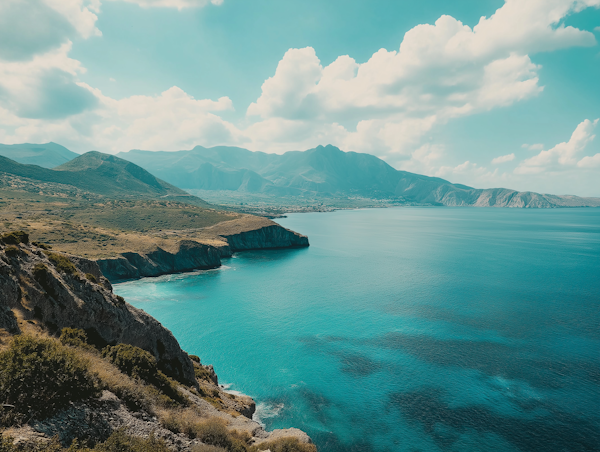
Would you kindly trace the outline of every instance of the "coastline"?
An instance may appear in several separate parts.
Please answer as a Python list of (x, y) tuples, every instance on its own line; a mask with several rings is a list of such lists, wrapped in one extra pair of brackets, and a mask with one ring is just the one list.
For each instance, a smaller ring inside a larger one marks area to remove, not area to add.
[(178, 241), (175, 247), (168, 250), (157, 246), (145, 251), (121, 253), (113, 257), (99, 258), (95, 260), (102, 272), (109, 281), (113, 282), (194, 271), (219, 268), (222, 264), (221, 258), (231, 257), (233, 253), (247, 250), (300, 248), (309, 246), (308, 237), (288, 229), (267, 219), (255, 217), (250, 224), (233, 220), (202, 230), (202, 237), (197, 239), (191, 238)]

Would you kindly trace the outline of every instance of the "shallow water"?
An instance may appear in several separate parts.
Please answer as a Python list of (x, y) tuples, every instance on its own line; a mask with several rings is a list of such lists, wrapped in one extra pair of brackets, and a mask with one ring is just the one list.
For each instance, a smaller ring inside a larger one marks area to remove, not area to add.
[(174, 332), (184, 349), (215, 365), (220, 381), (255, 398), (259, 405), (257, 416), (268, 428), (298, 427), (308, 432), (322, 451), (600, 451), (600, 209), (529, 210), (468, 208), (394, 208), (291, 215), (278, 222), (310, 237), (310, 249), (243, 252), (225, 261), (222, 269), (115, 284), (115, 291), (134, 305), (145, 310)]

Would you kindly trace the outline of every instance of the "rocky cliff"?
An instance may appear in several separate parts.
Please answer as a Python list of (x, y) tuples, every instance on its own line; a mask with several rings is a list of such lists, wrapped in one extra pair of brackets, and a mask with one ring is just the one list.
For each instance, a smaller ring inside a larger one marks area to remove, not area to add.
[(288, 248), (305, 247), (309, 246), (308, 238), (275, 224), (248, 231), (237, 232), (229, 235), (225, 234), (220, 235), (227, 240), (230, 248), (233, 252), (237, 251), (257, 249), (265, 249)]
[(166, 251), (158, 246), (147, 252), (127, 252), (113, 258), (97, 259), (97, 264), (104, 275), (110, 280), (118, 280), (157, 276), (167, 274), (194, 270), (215, 268), (221, 265), (221, 253), (216, 247), (191, 240), (185, 240), (177, 243), (177, 249), (172, 252)]
[(306, 247), (310, 245), (307, 237), (287, 229), (272, 221), (265, 218), (247, 215), (240, 219), (224, 222), (202, 230), (200, 235), (196, 238), (179, 241), (175, 248), (169, 251), (157, 246), (144, 252), (126, 252), (114, 257), (97, 259), (96, 261), (103, 274), (111, 281), (149, 277), (194, 270), (216, 268), (221, 265), (221, 258), (231, 256), (232, 252), (247, 250)]
[(48, 250), (26, 243), (8, 244), (0, 242), (0, 327), (12, 334), (20, 333), (20, 324), (27, 323), (39, 325), (52, 332), (57, 332), (66, 327), (85, 329), (89, 337), (99, 345), (123, 343), (137, 346), (153, 354), (163, 371), (176, 379), (194, 385), (195, 379), (193, 365), (188, 356), (180, 347), (175, 337), (154, 318), (129, 304), (113, 293), (111, 285), (102, 274), (97, 262)]
[[(101, 397), (94, 395), (83, 400), (72, 400), (67, 407), (52, 413), (50, 417), (33, 417), (24, 423), (3, 424), (0, 430), (0, 450), (40, 450), (57, 439), (65, 448), (78, 438), (93, 445), (103, 441), (116, 432), (125, 432), (127, 437), (156, 438), (172, 452), (192, 452), (202, 450), (226, 450), (209, 446), (223, 440), (240, 452), (282, 446), (282, 439), (289, 447), (284, 450), (317, 452), (307, 434), (295, 428), (267, 431), (252, 418), (256, 405), (250, 397), (226, 392), (219, 384), (212, 366), (201, 365), (199, 357), (185, 353), (171, 333), (152, 317), (128, 304), (120, 297), (113, 294), (111, 286), (95, 261), (49, 250), (47, 246), (30, 244), (26, 233), (0, 234), (0, 351), (4, 350), (16, 334), (42, 338), (55, 335), (65, 327), (83, 329), (87, 334), (87, 348), (70, 347), (90, 370), (102, 389)], [(140, 377), (126, 374), (95, 350), (107, 344), (132, 344), (151, 353), (157, 360), (160, 369), (183, 384), (176, 383), (178, 398), (172, 400), (163, 393), (164, 387), (154, 387)], [(188, 244), (195, 252), (207, 249)], [(220, 252), (213, 246), (210, 256)], [(14, 409), (16, 405), (3, 405), (5, 409)], [(157, 259), (169, 259), (159, 252)], [(220, 436), (211, 436), (215, 430)]]

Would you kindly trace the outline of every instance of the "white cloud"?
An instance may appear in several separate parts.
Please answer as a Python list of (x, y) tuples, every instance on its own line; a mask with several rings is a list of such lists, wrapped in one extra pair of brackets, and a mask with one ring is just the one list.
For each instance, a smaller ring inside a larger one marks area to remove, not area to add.
[[(599, 121), (599, 118), (592, 122), (588, 118), (580, 123), (572, 134), (569, 141), (560, 143), (548, 150), (542, 151), (538, 154), (521, 162), (514, 171), (517, 174), (534, 174), (563, 167), (571, 167), (577, 165), (579, 156), (584, 149), (594, 140), (595, 136), (593, 132)], [(587, 166), (585, 163), (579, 166)]]
[(93, 149), (111, 153), (138, 148), (150, 150), (176, 150), (190, 148), (199, 143), (210, 145), (243, 143), (245, 138), (236, 127), (220, 118), (216, 113), (233, 109), (231, 100), (225, 96), (217, 100), (197, 100), (177, 87), (173, 87), (157, 96), (134, 96), (120, 100), (116, 100), (105, 96), (98, 90), (86, 87), (98, 100), (98, 107), (92, 111), (87, 111), (65, 118), (52, 121), (45, 121), (34, 119), (20, 118), (6, 110), (0, 110), (0, 142), (8, 143), (56, 141), (66, 145), (76, 151), (83, 152)]
[(598, 153), (592, 156), (587, 156), (581, 159), (577, 164), (578, 167), (583, 168), (596, 168), (600, 167), (600, 153)]
[(114, 1), (124, 1), (129, 3), (133, 3), (145, 8), (156, 7), (176, 8), (180, 10), (187, 8), (203, 7), (209, 4), (217, 5), (221, 5), (225, 0), (111, 0)]
[(534, 151), (538, 150), (543, 150), (544, 146), (543, 144), (539, 143), (535, 144), (523, 144), (521, 147), (528, 150)]
[(100, 30), (96, 27), (97, 15), (100, 11), (101, 4), (100, 0), (40, 0), (42, 1), (65, 17), (78, 32), (82, 37), (87, 38), (94, 36), (102, 36)]
[(516, 154), (512, 153), (511, 154), (500, 156), (493, 159), (492, 159), (491, 163), (495, 165), (508, 162), (513, 160), (515, 159), (515, 155)]
[[(433, 24), (418, 25), (407, 32), (397, 51), (379, 50), (366, 63), (359, 63), (349, 56), (341, 56), (328, 66), (323, 67), (313, 48), (291, 49), (286, 52), (272, 77), (263, 83), (261, 96), (248, 107), (247, 115), (265, 120), (276, 118), (313, 124), (319, 128), (326, 124), (343, 124), (348, 131), (348, 138), (335, 144), (376, 143), (379, 155), (397, 154), (404, 155), (420, 147), (422, 137), (437, 124), (446, 122), (454, 118), (509, 105), (540, 93), (538, 73), (540, 67), (531, 61), (529, 54), (574, 46), (590, 46), (596, 43), (593, 33), (560, 24), (565, 16), (589, 6), (600, 6), (600, 0), (509, 0), (489, 18), (483, 17), (473, 29), (449, 16), (442, 16)], [(402, 124), (423, 121), (420, 134)], [(398, 131), (412, 131), (408, 137)], [(312, 130), (306, 129), (307, 138)]]

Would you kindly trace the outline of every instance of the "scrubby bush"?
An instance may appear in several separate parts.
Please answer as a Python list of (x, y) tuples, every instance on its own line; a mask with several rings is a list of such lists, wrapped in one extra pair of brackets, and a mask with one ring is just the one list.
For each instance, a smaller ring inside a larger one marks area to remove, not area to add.
[(196, 355), (188, 354), (189, 358), (193, 361), (199, 364), (201, 363), (200, 357)]
[[(215, 447), (219, 450), (224, 450), (230, 452), (247, 452), (247, 444), (251, 437), (247, 432), (239, 433), (235, 431), (231, 432), (228, 430), (223, 420), (219, 418), (213, 418), (203, 421), (199, 421), (197, 413), (190, 409), (174, 411), (164, 413), (161, 417), (161, 424), (166, 428), (175, 433), (183, 433), (192, 438), (196, 438), (207, 444)], [(215, 449), (207, 449), (209, 451)]]
[(41, 242), (33, 241), (32, 244), (33, 245), (39, 248), (41, 248), (45, 250), (49, 250), (52, 249), (52, 246)]
[(90, 273), (86, 273), (85, 276), (88, 281), (95, 283), (97, 283), (97, 279), (94, 275)]
[(6, 247), (4, 251), (7, 256), (12, 257), (16, 257), (18, 256), (20, 251), (18, 247), (13, 245), (10, 245)]
[(281, 438), (276, 440), (262, 443), (260, 445), (251, 447), (249, 452), (256, 452), (265, 450), (269, 450), (272, 452), (317, 452), (317, 447), (313, 444), (308, 444), (302, 443), (296, 438)]
[(118, 367), (120, 370), (133, 377), (148, 381), (154, 378), (158, 371), (156, 360), (150, 353), (138, 347), (122, 343), (115, 346), (107, 346), (103, 351), (103, 356)]
[(138, 347), (122, 343), (115, 346), (107, 346), (103, 351), (103, 356), (116, 366), (123, 372), (132, 377), (140, 379), (156, 387), (172, 400), (181, 404), (187, 403), (187, 399), (181, 394), (177, 388), (177, 384), (158, 369), (156, 359), (148, 352)]
[(66, 256), (59, 254), (50, 252), (46, 252), (48, 259), (55, 265), (56, 269), (63, 273), (73, 275), (77, 274), (77, 269), (73, 263)]
[(0, 353), (0, 392), (5, 402), (15, 407), (4, 412), (2, 421), (6, 424), (18, 423), (30, 418), (44, 418), (65, 407), (71, 402), (85, 399), (98, 395), (97, 378), (88, 371), (88, 362), (77, 355), (74, 351), (51, 339), (43, 339), (26, 336), (15, 336), (8, 349)]
[(233, 442), (228, 430), (225, 425), (224, 422), (217, 418), (212, 418), (204, 422), (196, 423), (194, 430), (194, 436), (201, 440), (203, 442), (207, 444), (216, 446), (231, 450), (230, 448)]
[(91, 348), (87, 342), (87, 335), (85, 331), (81, 329), (67, 327), (61, 330), (61, 334), (59, 338), (60, 342), (64, 345), (87, 348)]
[(194, 361), (192, 361), (192, 365), (193, 363), (195, 377), (200, 380), (202, 380), (213, 383), (214, 374), (209, 371), (206, 367)]
[(29, 243), (29, 238), (28, 234), (23, 231), (14, 231), (12, 232), (6, 233), (1, 236), (0, 239), (3, 243), (11, 245), (17, 245), (21, 243), (25, 244)]

